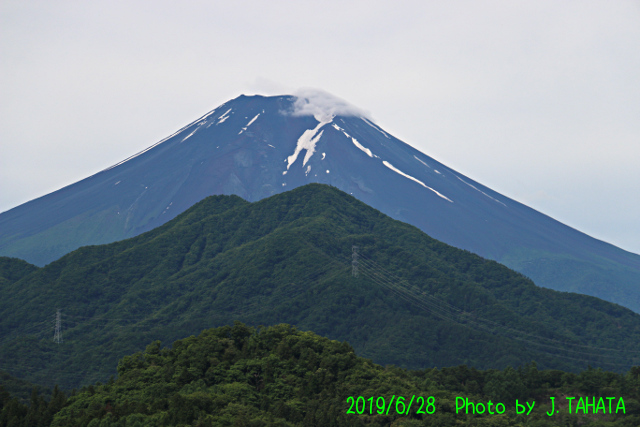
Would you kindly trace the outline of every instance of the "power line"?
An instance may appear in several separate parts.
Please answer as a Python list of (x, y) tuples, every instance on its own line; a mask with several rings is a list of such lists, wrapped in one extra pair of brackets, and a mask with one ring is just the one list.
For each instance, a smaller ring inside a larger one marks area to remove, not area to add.
[(353, 245), (352, 248), (352, 276), (357, 278), (358, 276), (358, 250), (358, 246)]
[[(573, 345), (579, 347), (588, 348), (601, 351), (615, 351), (619, 352), (636, 353), (640, 357), (640, 350), (617, 349), (591, 346), (563, 341), (551, 338), (544, 337), (512, 328), (498, 323), (494, 321), (480, 317), (474, 315), (473, 319), (477, 321), (483, 321), (493, 325), (496, 327), (540, 339), (563, 344)], [(467, 314), (467, 313), (443, 300), (437, 298), (424, 292), (423, 291), (422, 295), (444, 305), (451, 310), (463, 314)], [(376, 269), (383, 270), (390, 277), (394, 278), (399, 282), (409, 283), (402, 279), (380, 266), (374, 261), (369, 259), (368, 261), (372, 263)]]
[[(502, 325), (490, 320), (479, 317), (472, 317), (467, 313), (452, 305), (425, 292), (417, 293), (411, 289), (410, 284), (363, 255), (359, 254), (361, 267), (367, 267), (361, 270), (371, 280), (383, 288), (388, 289), (400, 298), (440, 318), (469, 328), (473, 326), (486, 332), (525, 342), (533, 345), (551, 348), (555, 350), (568, 352), (598, 358), (620, 358), (622, 355), (608, 355), (591, 353), (559, 347), (559, 345), (571, 345), (595, 350), (640, 353), (638, 351), (619, 349), (610, 349), (583, 345), (542, 337)], [(555, 344), (544, 344), (513, 335), (520, 334), (533, 338), (550, 341)], [(552, 353), (539, 349), (539, 351), (553, 356), (588, 362), (590, 361)], [(629, 366), (634, 364), (628, 362), (623, 364), (603, 361), (606, 365)], [(403, 281), (406, 285), (402, 286)]]

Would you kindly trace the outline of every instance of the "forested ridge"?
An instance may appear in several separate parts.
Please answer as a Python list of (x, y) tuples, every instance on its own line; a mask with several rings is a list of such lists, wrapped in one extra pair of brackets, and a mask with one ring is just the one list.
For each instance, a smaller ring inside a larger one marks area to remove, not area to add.
[[(538, 288), (525, 277), (501, 265), (434, 240), (412, 226), (391, 219), (337, 189), (315, 183), (251, 204), (235, 196), (211, 196), (166, 224), (134, 238), (107, 245), (83, 247), (40, 269), (15, 259), (2, 259), (0, 314), (0, 370), (52, 389), (56, 384), (66, 390), (109, 379), (121, 357), (141, 350), (145, 342), (169, 342), (238, 320), (252, 326), (285, 323), (351, 344), (360, 355), (383, 365), (390, 364), (412, 369), (465, 364), (480, 369), (500, 369), (536, 361), (541, 369), (559, 369), (576, 372), (591, 366), (621, 373), (640, 363), (640, 315), (596, 298)], [(61, 309), (62, 343), (53, 342), (56, 310)], [(352, 275), (352, 246), (358, 246), (358, 278)]]
[[(157, 341), (149, 344), (145, 351), (124, 357), (118, 364), (117, 376), (103, 384), (96, 383), (66, 397), (56, 387), (47, 401), (33, 392), (30, 407), (12, 399), (0, 388), (0, 426), (388, 426), (454, 426), (635, 426), (640, 425), (640, 368), (635, 367), (623, 375), (592, 368), (579, 373), (537, 369), (535, 363), (502, 370), (480, 370), (465, 366), (411, 370), (390, 366), (383, 367), (356, 355), (349, 343), (332, 340), (284, 324), (268, 327), (252, 328), (238, 322), (233, 325), (206, 330), (199, 335), (176, 341), (170, 348)], [(504, 404), (503, 413), (466, 414), (455, 398), (465, 398), (473, 402)], [(615, 397), (613, 409), (576, 409), (580, 397)], [(516, 414), (516, 400), (525, 407), (527, 401), (534, 408), (527, 413)], [(549, 417), (551, 395), (557, 399), (556, 413)], [(567, 406), (565, 396), (576, 397), (572, 411)], [(621, 397), (625, 409), (615, 408)], [(396, 400), (386, 411), (392, 397)], [(366, 401), (373, 396), (372, 405)]]

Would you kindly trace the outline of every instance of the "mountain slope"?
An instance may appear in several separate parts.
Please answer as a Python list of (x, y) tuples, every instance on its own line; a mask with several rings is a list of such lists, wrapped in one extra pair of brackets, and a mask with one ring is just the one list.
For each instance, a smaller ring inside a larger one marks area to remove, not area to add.
[[(140, 343), (158, 339), (167, 342), (239, 319), (255, 326), (285, 322), (351, 343), (360, 354), (379, 363), (390, 363), (413, 368), (467, 364), (482, 368), (498, 368), (536, 360), (540, 366), (576, 370), (591, 365), (621, 371), (637, 363), (640, 346), (640, 316), (622, 307), (590, 297), (538, 288), (531, 281), (499, 264), (436, 241), (414, 227), (395, 221), (335, 188), (312, 184), (250, 204), (236, 196), (215, 196), (203, 200), (167, 224), (137, 237), (107, 245), (83, 247), (7, 286), (0, 307), (0, 368), (38, 383), (57, 382), (66, 387), (108, 378), (119, 357), (140, 349)], [(52, 342), (55, 309), (62, 309), (63, 343)], [(352, 277), (351, 253), (353, 244), (359, 245), (358, 277)]]
[(0, 284), (5, 283), (11, 283), (16, 281), (38, 269), (37, 267), (17, 258), (0, 257)]
[(242, 96), (224, 104), (143, 152), (79, 182), (0, 214), (0, 255), (19, 257), (41, 266), (83, 245), (107, 243), (134, 236), (163, 224), (206, 196), (214, 194), (235, 194), (251, 202), (312, 182), (331, 184), (394, 218), (416, 226), (434, 238), (506, 264), (530, 277), (540, 286), (592, 295), (640, 311), (640, 257), (588, 236), (487, 188), (438, 162), (390, 135), (369, 120), (344, 109), (330, 107), (331, 101), (314, 105), (314, 100), (283, 97)]

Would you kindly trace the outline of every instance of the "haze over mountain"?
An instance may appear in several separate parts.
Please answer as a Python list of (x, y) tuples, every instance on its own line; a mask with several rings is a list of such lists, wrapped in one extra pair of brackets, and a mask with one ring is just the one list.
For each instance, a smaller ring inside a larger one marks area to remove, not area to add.
[(640, 256), (592, 238), (496, 192), (451, 169), (395, 138), (345, 102), (317, 92), (297, 97), (241, 96), (222, 105), (144, 151), (79, 182), (0, 214), (0, 255), (18, 257), (38, 265), (44, 265), (83, 245), (106, 243), (137, 235), (163, 224), (208, 195), (217, 194), (236, 194), (250, 202), (312, 182), (325, 183), (335, 186), (394, 218), (414, 225), (436, 239), (503, 263), (530, 277), (540, 286), (592, 295), (640, 311)]

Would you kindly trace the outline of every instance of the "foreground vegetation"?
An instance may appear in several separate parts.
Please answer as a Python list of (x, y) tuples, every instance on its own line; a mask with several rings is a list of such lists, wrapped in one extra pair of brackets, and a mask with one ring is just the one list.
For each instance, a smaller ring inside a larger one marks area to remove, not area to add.
[[(169, 348), (162, 348), (160, 342), (152, 342), (144, 351), (123, 358), (118, 365), (118, 376), (104, 384), (96, 383), (67, 398), (55, 388), (48, 403), (34, 392), (30, 406), (23, 405), (0, 390), (0, 426), (162, 426), (167, 425), (236, 426), (441, 426), (464, 425), (476, 426), (563, 425), (640, 426), (640, 368), (634, 368), (625, 375), (590, 369), (577, 374), (551, 370), (538, 370), (534, 363), (515, 369), (481, 371), (465, 366), (410, 371), (392, 366), (383, 367), (356, 355), (348, 343), (330, 340), (285, 324), (257, 329), (238, 324), (207, 330), (198, 336), (177, 341)], [(460, 406), (460, 397), (476, 403), (504, 403), (503, 414), (467, 414)], [(616, 397), (612, 410), (576, 411), (576, 401), (583, 397)], [(529, 413), (516, 414), (516, 400), (522, 405), (537, 403)], [(557, 397), (556, 414), (548, 416), (550, 396)], [(576, 397), (572, 411), (568, 409), (565, 396)], [(624, 411), (615, 409), (620, 397), (624, 401)], [(379, 396), (385, 399), (385, 407), (381, 411)], [(419, 397), (425, 400), (420, 414)], [(396, 401), (386, 409), (393, 395)], [(375, 403), (365, 402), (373, 396)], [(416, 397), (409, 407), (410, 396)]]

